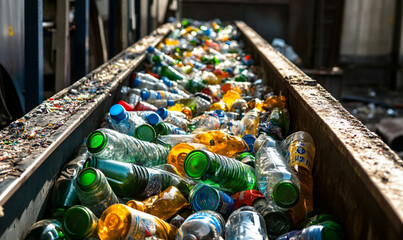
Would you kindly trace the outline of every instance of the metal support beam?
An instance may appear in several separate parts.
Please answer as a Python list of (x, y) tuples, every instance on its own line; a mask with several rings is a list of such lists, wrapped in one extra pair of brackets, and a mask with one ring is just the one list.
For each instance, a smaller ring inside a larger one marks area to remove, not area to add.
[(117, 14), (119, 2), (118, 1), (110, 0), (109, 1), (109, 24), (108, 29), (109, 33), (108, 40), (108, 59), (112, 58), (116, 53), (117, 25), (117, 20), (118, 14)]
[(75, 49), (75, 80), (78, 80), (87, 74), (89, 69), (89, 0), (76, 0), (76, 7), (75, 12), (76, 20)]
[(38, 105), (43, 101), (43, 31), (42, 24), (43, 20), (42, 11), (42, 0), (25, 0), (25, 71), (25, 110), (26, 112), (32, 109)]
[(141, 29), (141, 1), (135, 1), (135, 14), (136, 20), (135, 37), (135, 41), (136, 43), (139, 39), (140, 41)]
[(152, 18), (151, 9), (153, 2), (153, 0), (148, 0), (147, 11), (147, 34), (149, 35), (151, 33), (152, 29)]
[(56, 29), (57, 27), (56, 36), (56, 61), (55, 84), (55, 92), (58, 92), (70, 85), (70, 42), (69, 19), (69, 0), (60, 0), (56, 2)]
[(391, 52), (393, 64), (392, 77), (390, 87), (391, 89), (395, 89), (400, 86), (399, 81), (399, 71), (401, 70), (400, 59), (400, 48), (402, 28), (402, 17), (403, 13), (402, 12), (403, 4), (401, 0), (396, 0), (395, 3), (395, 10), (394, 25), (392, 43), (392, 52)]

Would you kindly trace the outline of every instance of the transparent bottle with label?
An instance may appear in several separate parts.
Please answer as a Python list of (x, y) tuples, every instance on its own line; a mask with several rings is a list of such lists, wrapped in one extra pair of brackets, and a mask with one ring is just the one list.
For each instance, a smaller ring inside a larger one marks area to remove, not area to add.
[(103, 240), (121, 239), (144, 240), (147, 238), (154, 237), (167, 240), (174, 240), (177, 230), (177, 228), (169, 224), (163, 220), (154, 216), (134, 209), (123, 204), (114, 204), (104, 211), (98, 222), (98, 235)]
[(294, 220), (295, 223), (299, 223), (303, 220), (307, 213), (313, 210), (313, 180), (311, 171), (314, 163), (315, 153), (316, 151), (314, 142), (311, 136), (308, 132), (303, 131), (299, 131), (289, 135), (281, 144), (281, 147), (285, 155), (289, 165), (294, 169), (299, 180), (300, 184), (300, 197), (298, 203), (293, 207), (289, 211)]
[(166, 163), (167, 157), (169, 152), (168, 148), (161, 145), (143, 141), (115, 131), (110, 129), (101, 128), (93, 132), (88, 136), (86, 144), (87, 145), (87, 149), (91, 155), (100, 159), (112, 159), (118, 161), (135, 163), (142, 166), (148, 166), (148, 167)]
[(188, 128), (189, 122), (187, 119), (187, 117), (184, 113), (175, 111), (170, 111), (164, 108), (160, 108), (155, 112), (160, 115), (160, 116), (164, 121), (172, 124), (177, 126), (183, 130), (185, 131), (189, 131), (189, 126)]
[(254, 152), (256, 153), (255, 170), (258, 188), (265, 196), (267, 200), (273, 199), (276, 204), (282, 208), (287, 209), (297, 204), (299, 197), (300, 187), (298, 179), (294, 172), (290, 167), (281, 153), (281, 150), (276, 141), (271, 137), (263, 133), (262, 133), (255, 142), (254, 147)]
[(177, 233), (175, 240), (223, 240), (222, 235), (223, 237), (225, 222), (221, 215), (213, 211), (206, 210), (202, 211), (198, 211), (187, 218), (185, 222), (182, 224)]

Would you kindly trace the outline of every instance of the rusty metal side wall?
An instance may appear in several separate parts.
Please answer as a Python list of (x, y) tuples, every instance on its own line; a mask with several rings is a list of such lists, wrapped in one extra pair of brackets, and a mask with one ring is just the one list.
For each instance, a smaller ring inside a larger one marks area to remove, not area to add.
[(367, 129), (364, 125), (351, 115), (323, 88), (307, 76), (299, 69), (276, 51), (252, 29), (242, 22), (236, 22), (237, 27), (241, 30), (246, 44), (253, 54), (256, 61), (265, 71), (265, 77), (269, 85), (273, 87), (276, 93), (280, 91), (288, 98), (290, 114), (293, 130), (305, 130), (311, 133), (317, 146), (317, 153), (313, 170), (314, 184), (314, 197), (316, 207), (336, 215), (341, 221), (350, 239), (400, 239), (403, 235), (403, 162), (377, 135)]

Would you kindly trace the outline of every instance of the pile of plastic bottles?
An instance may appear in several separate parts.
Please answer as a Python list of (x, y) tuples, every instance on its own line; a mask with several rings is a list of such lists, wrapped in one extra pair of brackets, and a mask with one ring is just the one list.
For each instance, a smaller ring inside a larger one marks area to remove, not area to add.
[(122, 101), (112, 106), (106, 115), (104, 127), (91, 133), (75, 158), (62, 171), (54, 187), (48, 209), (49, 218), (38, 222), (33, 225), (26, 239), (160, 239), (192, 240), (219, 239), (344, 239), (343, 229), (332, 215), (314, 211), (312, 170), (315, 157), (314, 139), (307, 132), (299, 131), (289, 134), (289, 120), (286, 97), (269, 92), (254, 72), (252, 57), (243, 52), (237, 29), (232, 25), (222, 25), (220, 21), (202, 22), (184, 19), (158, 47), (149, 47), (144, 71), (133, 73), (131, 85), (122, 88)]

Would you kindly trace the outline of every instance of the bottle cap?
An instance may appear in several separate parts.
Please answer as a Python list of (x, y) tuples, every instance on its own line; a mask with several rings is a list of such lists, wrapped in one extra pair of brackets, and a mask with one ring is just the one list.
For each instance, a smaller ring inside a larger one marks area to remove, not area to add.
[(87, 207), (83, 206), (73, 206), (66, 211), (63, 218), (62, 225), (63, 230), (71, 237), (75, 239), (83, 239), (89, 236), (92, 232), (92, 225), (94, 221), (92, 212)]
[(133, 83), (133, 87), (137, 87), (141, 84), (141, 80), (137, 78), (134, 78)]
[(278, 211), (271, 211), (273, 212), (269, 212), (266, 214), (262, 215), (266, 223), (266, 226), (268, 234), (277, 236), (288, 232), (292, 229), (293, 223), (291, 218), (286, 212)]
[(178, 94), (178, 91), (174, 89), (170, 90), (170, 92), (174, 94)]
[(342, 229), (341, 225), (336, 222), (332, 221), (326, 221), (319, 224), (319, 225), (323, 226), (323, 228), (321, 232), (321, 239), (326, 240), (340, 240), (345, 239), (343, 228)]
[(143, 101), (144, 99), (145, 101), (149, 98), (149, 94), (148, 90), (144, 89), (143, 89), (140, 94), (140, 95)]
[(97, 187), (100, 180), (100, 171), (94, 168), (90, 167), (89, 168), (85, 168), (80, 171), (76, 179), (77, 184), (80, 189), (84, 191), (90, 191)]
[(167, 118), (168, 116), (168, 110), (165, 108), (161, 108), (157, 109), (156, 113), (163, 119)]
[(161, 77), (161, 79), (166, 86), (171, 87), (172, 86), (172, 82), (165, 76)]
[(285, 208), (289, 208), (293, 206), (298, 202), (299, 198), (299, 190), (296, 185), (289, 180), (285, 180), (276, 184), (276, 185), (273, 190), (272, 196), (274, 201), (276, 202), (278, 206)]
[(154, 113), (150, 113), (146, 118), (149, 124), (154, 125), (162, 121), (161, 117), (156, 113), (152, 112)]
[(202, 184), (202, 186), (196, 190), (193, 194), (191, 203), (193, 211), (208, 210), (216, 211), (219, 205), (220, 201), (220, 196), (218, 192), (218, 191), (211, 187)]
[(156, 92), (157, 96), (155, 97), (158, 99), (162, 99), (162, 96), (160, 92)]
[(134, 111), (134, 107), (133, 105), (126, 102), (122, 100), (121, 100), (117, 103), (119, 104), (127, 111)]
[(147, 124), (142, 124), (136, 128), (134, 133), (134, 137), (147, 142), (153, 142), (156, 138), (156, 133), (154, 129), (151, 125)]
[(168, 127), (165, 122), (161, 122), (155, 125), (154, 126), (155, 131), (160, 135), (167, 135), (169, 134), (169, 130)]
[(108, 140), (107, 135), (100, 131), (96, 130), (89, 135), (86, 142), (87, 150), (91, 153), (97, 153), (101, 151), (105, 148), (106, 145)]
[(246, 143), (248, 145), (250, 153), (251, 152), (253, 152), (253, 147), (256, 140), (256, 137), (255, 136), (251, 134), (248, 134), (242, 137), (242, 138)]
[(214, 110), (214, 113), (219, 117), (225, 117), (225, 112), (223, 110), (217, 109), (218, 110)]
[(184, 170), (187, 176), (188, 176), (193, 179), (200, 179), (207, 171), (209, 167), (210, 163), (210, 159), (207, 152), (206, 152), (202, 150), (192, 150), (186, 157), (184, 161)]
[(114, 104), (110, 109), (110, 114), (111, 118), (117, 122), (119, 122), (126, 118), (127, 117), (127, 113), (123, 106), (119, 104)]
[(174, 106), (175, 104), (174, 100), (167, 100), (167, 106)]
[(148, 53), (153, 53), (155, 49), (153, 46), (149, 46), (147, 49)]

